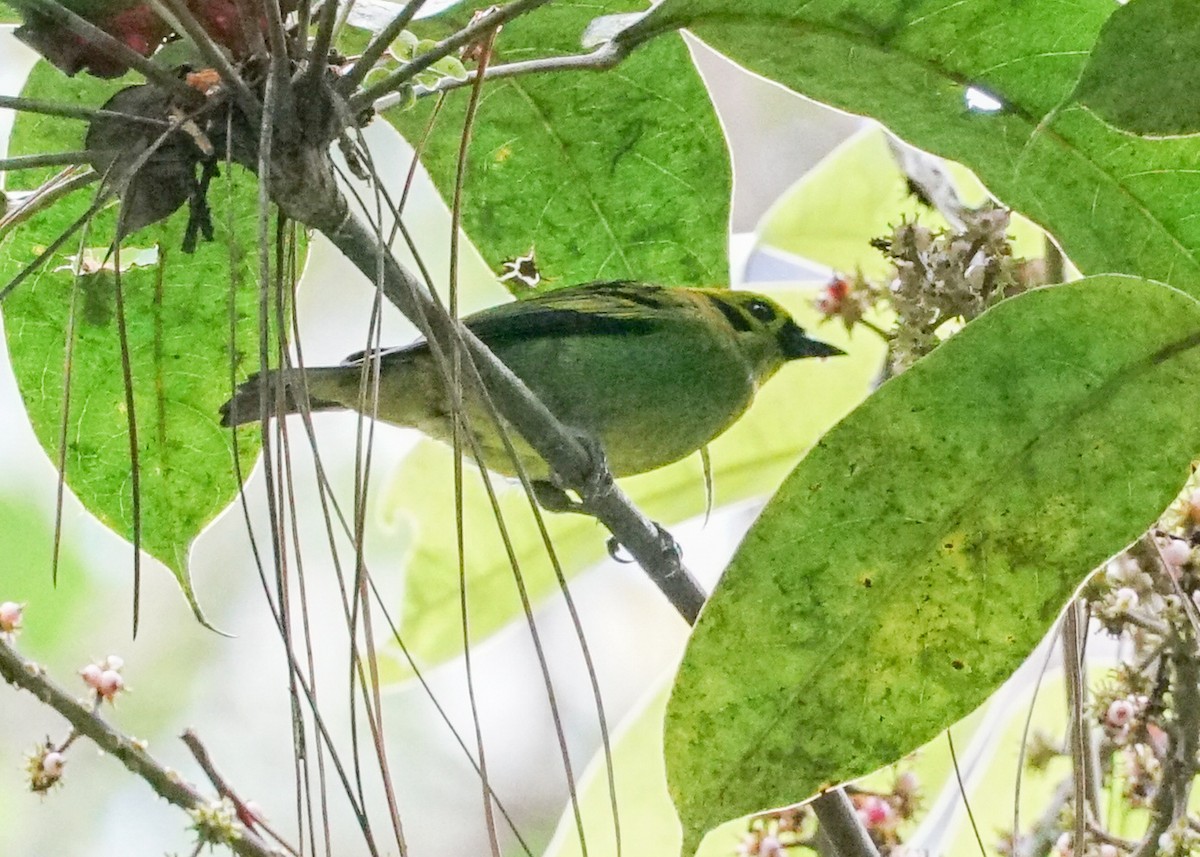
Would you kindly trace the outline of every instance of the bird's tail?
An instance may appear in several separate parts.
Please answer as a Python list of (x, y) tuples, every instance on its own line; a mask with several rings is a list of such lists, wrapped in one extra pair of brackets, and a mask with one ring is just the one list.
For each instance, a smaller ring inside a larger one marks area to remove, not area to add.
[(278, 416), (279, 397), (276, 384), (283, 383), (283, 415), (301, 412), (301, 404), (305, 398), (302, 391), (307, 390), (307, 408), (312, 411), (339, 409), (346, 406), (335, 400), (321, 398), (319, 392), (326, 382), (334, 380), (341, 367), (273, 370), (253, 374), (237, 387), (232, 397), (221, 408), (221, 426), (236, 426), (257, 421), (262, 416), (262, 393), (266, 391), (267, 416)]

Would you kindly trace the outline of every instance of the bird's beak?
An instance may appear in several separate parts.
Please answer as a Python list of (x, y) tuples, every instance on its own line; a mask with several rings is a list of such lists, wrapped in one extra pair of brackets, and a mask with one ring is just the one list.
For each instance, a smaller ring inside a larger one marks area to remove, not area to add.
[(832, 357), (847, 354), (843, 350), (827, 343), (808, 337), (803, 329), (790, 320), (780, 331), (778, 336), (780, 347), (787, 360), (814, 357)]

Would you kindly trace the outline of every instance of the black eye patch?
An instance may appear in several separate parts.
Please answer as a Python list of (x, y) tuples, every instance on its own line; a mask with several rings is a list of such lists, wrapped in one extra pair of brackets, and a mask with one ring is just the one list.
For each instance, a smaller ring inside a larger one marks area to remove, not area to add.
[(738, 309), (720, 298), (712, 294), (702, 293), (724, 316), (736, 332), (750, 332), (753, 328), (747, 320)]
[(768, 323), (774, 321), (777, 315), (774, 309), (768, 304), (760, 300), (753, 300), (747, 304), (750, 314), (757, 320), (761, 322)]

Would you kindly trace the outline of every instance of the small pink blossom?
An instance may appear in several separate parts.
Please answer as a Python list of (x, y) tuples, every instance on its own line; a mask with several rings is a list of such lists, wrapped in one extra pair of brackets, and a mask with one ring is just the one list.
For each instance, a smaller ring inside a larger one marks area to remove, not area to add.
[(1190, 561), (1192, 553), (1191, 546), (1183, 539), (1171, 538), (1162, 544), (1160, 549), (1163, 560), (1168, 564), (1177, 568), (1181, 567)]
[(124, 681), (120, 673), (114, 670), (104, 670), (100, 676), (96, 690), (100, 697), (107, 701), (111, 702), (124, 688)]
[(20, 629), (22, 617), (23, 605), (10, 601), (0, 603), (0, 634), (7, 634), (14, 633)]
[(894, 811), (891, 805), (881, 797), (874, 795), (866, 795), (857, 807), (857, 812), (864, 825), (870, 828), (878, 828), (887, 826), (894, 821)]
[(1106, 724), (1115, 729), (1120, 729), (1126, 726), (1137, 713), (1136, 706), (1127, 698), (1122, 698), (1111, 701), (1105, 716)]

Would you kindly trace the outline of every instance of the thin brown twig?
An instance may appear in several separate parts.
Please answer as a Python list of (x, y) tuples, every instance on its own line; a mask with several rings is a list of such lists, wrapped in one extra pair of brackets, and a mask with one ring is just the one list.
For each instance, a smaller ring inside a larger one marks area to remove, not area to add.
[(253, 825), (259, 827), (289, 854), (299, 857), (299, 852), (274, 830), (245, 802), (241, 799), (233, 788), (216, 768), (207, 749), (193, 730), (189, 728), (184, 731), (180, 737), (219, 795), (230, 800), (245, 824), (248, 819), (252, 819)]
[(412, 20), (426, 0), (409, 0), (385, 27), (374, 35), (361, 55), (340, 79), (337, 85), (339, 92), (346, 94), (353, 92), (404, 29)]
[(13, 171), (51, 166), (76, 166), (90, 164), (94, 157), (112, 153), (79, 150), (14, 156), (0, 159), (0, 171)]
[[(536, 74), (572, 71), (604, 71), (612, 69), (625, 59), (637, 45), (609, 42), (593, 51), (577, 54), (506, 63), (489, 67), (484, 75), (486, 81), (505, 79)], [(465, 78), (444, 77), (433, 85), (415, 87), (414, 92), (418, 98), (439, 94), (472, 85), (479, 75), (479, 69), (472, 69)], [(399, 94), (392, 93), (382, 96), (373, 103), (377, 110), (388, 109), (400, 101)]]
[(1162, 767), (1161, 781), (1150, 804), (1151, 820), (1145, 835), (1133, 853), (1133, 857), (1149, 857), (1159, 852), (1159, 838), (1177, 821), (1186, 816), (1192, 785), (1200, 767), (1197, 756), (1200, 749), (1200, 651), (1188, 625), (1186, 629), (1174, 631), (1167, 652), (1174, 672), (1171, 683), (1172, 707), (1177, 717), (1167, 730), (1168, 739)]
[(431, 66), (437, 61), (515, 18), (527, 13), (550, 1), (548, 0), (514, 0), (514, 2), (482, 15), (471, 23), (440, 42), (427, 52), (406, 63), (374, 85), (351, 96), (348, 100), (351, 116), (368, 107), (378, 98), (397, 89), (412, 79), (415, 75)]
[(316, 84), (326, 68), (337, 16), (338, 4), (335, 0), (328, 0), (322, 5), (318, 19), (318, 28), (311, 47), (307, 53), (307, 65), (297, 83), (298, 89), (303, 92)]
[(123, 218), (118, 219), (117, 240), (113, 244), (114, 272), (114, 294), (121, 370), (124, 393), (124, 400), (130, 458), (130, 491), (132, 522), (133, 578), (132, 635), (136, 639), (139, 626), (140, 612), (142, 524), (140, 449), (136, 415), (132, 364), (120, 260), (121, 242), (120, 236), (123, 231)]
[(111, 119), (138, 124), (160, 127), (166, 127), (170, 122), (162, 119), (100, 108), (94, 108), (58, 102), (51, 102), (16, 96), (0, 95), (0, 109), (10, 109), (16, 111), (49, 115), (91, 122), (96, 119)]
[(99, 180), (100, 176), (91, 166), (84, 167), (75, 166), (67, 168), (42, 184), (32, 191), (17, 204), (0, 216), (0, 239), (17, 226), (74, 192)]
[(1062, 641), (1071, 730), (1069, 744), (1072, 767), (1074, 821), (1073, 844), (1081, 854), (1085, 847), (1088, 818), (1099, 816), (1098, 799), (1092, 786), (1093, 775), (1090, 731), (1086, 715), (1087, 682), (1084, 655), (1086, 627), (1085, 604), (1082, 600), (1074, 600), (1068, 606), (1064, 618)]

